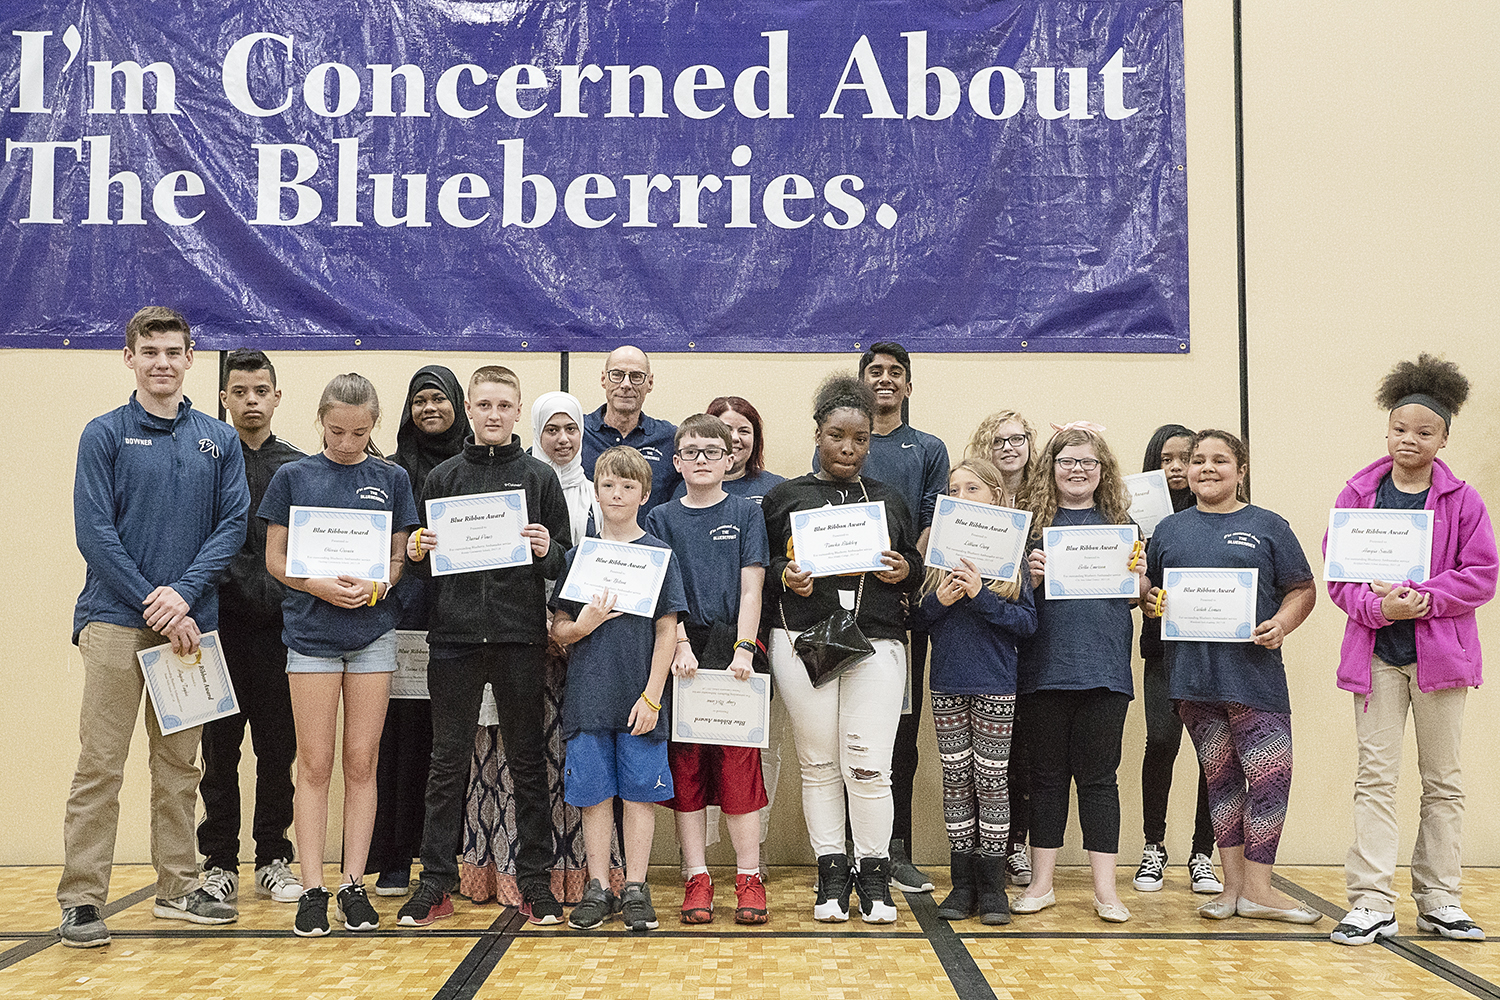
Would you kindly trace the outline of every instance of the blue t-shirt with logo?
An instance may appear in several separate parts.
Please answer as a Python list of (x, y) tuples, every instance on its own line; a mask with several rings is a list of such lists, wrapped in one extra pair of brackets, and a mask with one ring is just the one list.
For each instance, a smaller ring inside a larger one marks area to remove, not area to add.
[[(420, 523), (407, 473), (400, 466), (370, 456), (354, 466), (337, 463), (318, 453), (280, 467), (272, 478), (256, 515), (272, 524), (290, 525), (290, 507), (294, 506), (390, 511), (392, 534), (409, 530)], [(395, 627), (398, 608), (395, 601), (381, 601), (373, 607), (341, 608), (302, 591), (289, 588), (283, 603), (283, 641), (287, 647), (309, 657), (337, 657), (363, 648)]]
[[(1162, 520), (1154, 532), (1148, 550), (1148, 573), (1153, 584), (1161, 586), (1165, 569), (1180, 567), (1257, 569), (1256, 625), (1276, 615), (1288, 590), (1313, 578), (1312, 570), (1290, 525), (1277, 514), (1249, 504), (1234, 513), (1207, 513), (1192, 507)], [(1270, 712), (1290, 713), (1289, 695), (1281, 651), (1243, 642), (1164, 641), (1170, 699), (1215, 703), (1236, 703)]]
[(769, 565), (769, 548), (763, 513), (755, 503), (730, 494), (708, 508), (691, 508), (676, 500), (655, 508), (647, 518), (646, 532), (664, 540), (671, 548), (682, 575), (689, 622), (705, 626), (719, 623), (736, 624), (739, 612), (741, 568)]

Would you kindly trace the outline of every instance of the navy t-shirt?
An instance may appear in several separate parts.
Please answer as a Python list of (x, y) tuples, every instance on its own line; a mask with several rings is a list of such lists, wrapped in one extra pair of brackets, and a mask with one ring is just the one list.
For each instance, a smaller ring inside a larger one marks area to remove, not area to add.
[(737, 624), (741, 592), (740, 579), (742, 567), (769, 565), (769, 550), (764, 518), (758, 505), (731, 494), (709, 508), (691, 508), (676, 500), (655, 508), (647, 517), (646, 532), (664, 540), (674, 553), (674, 559), (681, 573), (689, 621), (704, 626), (720, 623)]
[[(786, 481), (784, 477), (763, 469), (754, 476), (745, 476), (735, 480), (724, 480), (721, 487), (730, 495), (740, 497), (753, 502), (756, 506), (760, 506), (766, 493), (776, 485)], [(680, 481), (672, 496), (672, 500), (679, 500), (686, 496), (686, 483)]]
[[(391, 511), (393, 533), (408, 531), (420, 523), (407, 474), (400, 466), (368, 456), (356, 465), (340, 465), (320, 453), (279, 467), (268, 486), (256, 515), (270, 523), (289, 525), (291, 506), (303, 506)], [(341, 608), (299, 590), (289, 588), (283, 602), (283, 641), (288, 648), (310, 657), (337, 657), (363, 648), (395, 627), (398, 609), (394, 601), (381, 601), (373, 607)]]
[[(1084, 690), (1103, 688), (1133, 697), (1131, 662), (1133, 623), (1129, 598), (1114, 598), (1071, 600), (1045, 600), (1045, 582), (1034, 591), (1038, 628), (1029, 640), (1019, 643), (1017, 693), (1029, 694), (1039, 690)], [(1058, 527), (1107, 524), (1095, 508), (1080, 510), (1059, 508), (1051, 524)], [(1028, 545), (1028, 551), (1042, 546), (1038, 539)]]
[[(649, 681), (658, 618), (688, 610), (677, 557), (670, 562), (651, 618), (626, 613), (605, 622), (570, 648), (562, 711), (563, 739), (569, 739), (581, 732), (629, 732), (628, 714)], [(576, 547), (566, 555), (566, 565), (557, 582), (549, 606), (577, 619), (585, 605), (560, 597), (580, 548)], [(670, 682), (663, 690), (662, 705), (655, 729), (648, 735), (659, 740), (668, 738)], [(647, 532), (632, 543), (669, 549), (665, 542)]]
[[(1417, 653), (1415, 640), (1415, 620), (1409, 619), (1394, 622), (1377, 630), (1375, 635), (1374, 654), (1392, 666), (1405, 666), (1417, 662)], [(1391, 475), (1387, 473), (1378, 484), (1374, 507), (1384, 509), (1425, 509), (1430, 487), (1418, 493), (1406, 493), (1398, 489), (1393, 482)], [(1392, 584), (1399, 581), (1385, 581)]]
[[(1282, 517), (1262, 508), (1248, 505), (1235, 513), (1205, 513), (1193, 507), (1168, 517), (1158, 525), (1148, 550), (1148, 573), (1153, 584), (1160, 587), (1166, 567), (1186, 567), (1258, 569), (1256, 624), (1275, 616), (1288, 590), (1313, 578), (1312, 571), (1294, 532)], [(1281, 652), (1247, 642), (1164, 641), (1171, 699), (1203, 702), (1236, 703), (1271, 712), (1290, 713), (1290, 702)]]

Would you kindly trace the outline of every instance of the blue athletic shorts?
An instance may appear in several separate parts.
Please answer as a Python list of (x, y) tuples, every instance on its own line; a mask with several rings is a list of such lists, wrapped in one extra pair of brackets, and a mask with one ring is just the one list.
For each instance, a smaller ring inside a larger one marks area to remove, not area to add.
[(564, 797), (568, 804), (581, 809), (596, 805), (616, 797), (633, 802), (661, 802), (673, 798), (674, 788), (668, 761), (667, 741), (623, 732), (605, 731), (588, 731), (579, 733), (567, 741), (565, 750)]

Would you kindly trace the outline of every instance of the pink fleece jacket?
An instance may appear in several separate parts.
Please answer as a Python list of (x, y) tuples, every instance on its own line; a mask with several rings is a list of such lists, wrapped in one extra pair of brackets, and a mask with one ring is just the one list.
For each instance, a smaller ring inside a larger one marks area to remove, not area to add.
[[(1443, 461), (1435, 459), (1426, 507), (1434, 516), (1430, 580), (1419, 583), (1404, 582), (1430, 598), (1429, 616), (1415, 620), (1418, 687), (1424, 692), (1460, 687), (1478, 687), (1482, 682), (1482, 661), (1475, 611), (1494, 597), (1500, 568), (1494, 532), (1484, 504), (1477, 491), (1454, 475)], [(1359, 694), (1371, 693), (1371, 666), (1376, 630), (1391, 623), (1381, 612), (1381, 599), (1364, 583), (1328, 582), (1328, 591), (1333, 601), (1348, 614), (1337, 677), (1338, 687)], [(1392, 469), (1393, 461), (1387, 455), (1365, 468), (1350, 479), (1335, 503), (1338, 508), (1373, 508), (1380, 480)]]

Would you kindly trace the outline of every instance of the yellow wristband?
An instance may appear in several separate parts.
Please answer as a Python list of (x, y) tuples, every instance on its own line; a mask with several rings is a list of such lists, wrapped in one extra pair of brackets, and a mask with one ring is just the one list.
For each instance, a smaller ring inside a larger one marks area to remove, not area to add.
[(786, 581), (786, 574), (789, 569), (789, 564), (786, 568), (785, 566), (781, 575), (781, 582), (784, 589), (790, 589)]
[(372, 592), (367, 606), (374, 607), (378, 600), (379, 588), (379, 581), (372, 583)]
[(415, 536), (414, 540), (416, 557), (421, 557), (423, 553), (422, 538), (422, 530), (419, 526), (415, 531)]
[(1165, 598), (1165, 590), (1160, 588), (1155, 604), (1155, 615), (1159, 618), (1162, 614)]
[(652, 701), (644, 690), (640, 696), (641, 700), (645, 702), (653, 711), (660, 712), (661, 708), (660, 704), (652, 702)]

